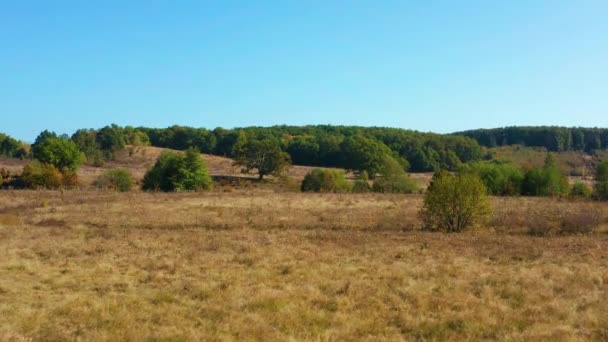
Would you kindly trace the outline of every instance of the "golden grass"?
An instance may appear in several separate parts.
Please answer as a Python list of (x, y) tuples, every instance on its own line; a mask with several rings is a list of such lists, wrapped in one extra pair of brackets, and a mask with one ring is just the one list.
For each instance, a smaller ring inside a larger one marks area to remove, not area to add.
[[(148, 194), (140, 193), (4, 191), (0, 193), (0, 340), (201, 341), (212, 340), (608, 340), (608, 235), (606, 231), (606, 204), (522, 198), (494, 199), (495, 216), (487, 228), (460, 234), (424, 233), (416, 229), (419, 224), (416, 214), (422, 199), (418, 196), (378, 195), (302, 194), (238, 190), (231, 193)], [(565, 208), (587, 210), (588, 205), (601, 212), (594, 234), (530, 237), (525, 226), (533, 222), (526, 215), (552, 213)]]

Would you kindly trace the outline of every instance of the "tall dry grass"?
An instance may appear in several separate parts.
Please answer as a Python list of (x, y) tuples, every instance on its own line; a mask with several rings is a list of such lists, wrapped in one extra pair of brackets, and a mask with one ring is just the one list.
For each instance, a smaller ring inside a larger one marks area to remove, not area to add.
[[(608, 340), (608, 236), (605, 232), (605, 204), (522, 198), (494, 199), (495, 215), (490, 227), (461, 234), (420, 233), (417, 213), (422, 199), (418, 196), (363, 194), (301, 194), (238, 190), (228, 193), (148, 194), (144, 193), (0, 191), (0, 340), (198, 341), (209, 340)], [(567, 210), (599, 213), (591, 234), (558, 233), (541, 237), (528, 235), (533, 212), (549, 219)]]

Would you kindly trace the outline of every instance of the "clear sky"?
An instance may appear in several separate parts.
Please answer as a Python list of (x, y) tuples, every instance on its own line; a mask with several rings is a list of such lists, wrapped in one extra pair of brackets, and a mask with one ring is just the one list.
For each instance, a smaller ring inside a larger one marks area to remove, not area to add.
[(0, 131), (30, 142), (44, 128), (71, 134), (78, 128), (98, 128), (107, 124), (161, 127), (178, 124), (205, 128), (284, 124), (342, 124), (388, 126), (438, 132), (517, 125), (608, 126), (608, 1), (513, 0), (505, 1), (339, 0), (215, 1), (57, 0), (0, 0)]

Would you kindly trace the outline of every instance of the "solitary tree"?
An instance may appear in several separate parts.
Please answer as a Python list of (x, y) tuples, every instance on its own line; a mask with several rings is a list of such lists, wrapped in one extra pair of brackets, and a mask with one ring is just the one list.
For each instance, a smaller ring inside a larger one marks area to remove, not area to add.
[(235, 164), (242, 167), (242, 173), (248, 173), (252, 170), (257, 170), (258, 176), (261, 181), (265, 175), (279, 176), (290, 164), (290, 156), (282, 150), (276, 143), (268, 139), (259, 140), (255, 139), (246, 142), (242, 145), (237, 147), (235, 151)]

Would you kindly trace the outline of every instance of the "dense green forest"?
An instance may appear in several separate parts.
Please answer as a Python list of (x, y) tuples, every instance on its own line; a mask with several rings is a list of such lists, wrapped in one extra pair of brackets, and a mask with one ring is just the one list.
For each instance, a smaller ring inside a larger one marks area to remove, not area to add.
[(478, 129), (454, 133), (453, 135), (457, 135), (469, 137), (476, 140), (481, 146), (492, 147), (510, 145), (519, 145), (535, 147), (543, 147), (550, 151), (556, 152), (565, 151), (581, 151), (590, 152), (594, 150), (604, 149), (608, 148), (608, 129), (600, 128), (561, 127), (549, 126), (541, 126), (539, 127), (510, 127), (490, 129)]
[[(235, 158), (238, 150), (255, 141), (263, 141), (266, 147), (271, 145), (287, 153), (292, 163), (298, 165), (333, 167), (340, 167), (352, 170), (365, 170), (374, 174), (382, 157), (388, 155), (398, 161), (404, 168), (414, 172), (431, 171), (442, 169), (456, 170), (464, 163), (481, 159), (483, 155), (482, 149), (476, 141), (466, 137), (435, 134), (392, 128), (341, 126), (290, 126), (252, 127), (229, 129), (217, 128), (213, 130), (180, 126), (174, 126), (166, 128), (123, 127), (112, 125), (97, 130), (89, 129), (78, 130), (70, 137), (63, 137), (74, 142), (85, 156), (85, 162), (94, 165), (100, 165), (106, 160), (111, 159), (114, 153), (128, 145), (148, 145), (179, 150), (194, 147), (205, 153)], [(50, 136), (57, 137), (56, 133), (45, 131), (36, 139), (39, 142)]]
[(482, 149), (474, 140), (464, 137), (440, 135), (393, 128), (340, 126), (299, 126), (248, 127), (228, 130), (220, 128), (211, 130), (175, 126), (164, 129), (137, 128), (141, 131), (145, 132), (151, 145), (181, 150), (191, 146), (199, 148), (201, 152), (233, 157), (237, 147), (249, 140), (269, 140), (288, 153), (293, 164), (300, 165), (339, 167), (356, 170), (372, 156), (388, 154), (399, 160), (412, 171), (432, 171), (440, 168), (456, 170), (461, 164), (482, 158)]

